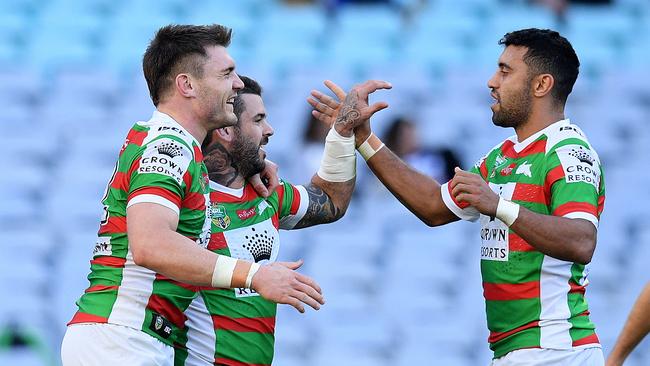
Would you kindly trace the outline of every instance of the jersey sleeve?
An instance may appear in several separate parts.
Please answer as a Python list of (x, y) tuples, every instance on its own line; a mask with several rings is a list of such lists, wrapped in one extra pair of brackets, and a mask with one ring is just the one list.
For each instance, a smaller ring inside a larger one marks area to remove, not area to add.
[(279, 201), (279, 217), (280, 229), (292, 229), (304, 216), (307, 210), (309, 203), (309, 196), (304, 186), (300, 185), (295, 186), (287, 182), (283, 181), (278, 189)]
[[(469, 206), (469, 204), (465, 202), (458, 202), (451, 194), (452, 189), (451, 180), (441, 186), (441, 193), (443, 201), (448, 208), (460, 219), (470, 221), (475, 221), (480, 217), (480, 213), (474, 208)], [(485, 180), (487, 179), (486, 157), (482, 157), (470, 170), (471, 173), (478, 174)]]
[(598, 227), (598, 220), (604, 204), (604, 185), (601, 166), (597, 155), (586, 142), (577, 139), (573, 139), (567, 143), (560, 143), (558, 147), (553, 149), (547, 157), (547, 168), (545, 184), (546, 191), (550, 193), (550, 211), (552, 215), (570, 218), (579, 218), (588, 220)]
[(143, 146), (141, 155), (132, 162), (131, 170), (127, 208), (138, 203), (155, 203), (169, 208), (179, 215), (182, 200), (185, 195), (185, 184), (184, 180), (190, 165), (194, 160), (193, 151), (184, 143), (172, 137), (162, 136)]

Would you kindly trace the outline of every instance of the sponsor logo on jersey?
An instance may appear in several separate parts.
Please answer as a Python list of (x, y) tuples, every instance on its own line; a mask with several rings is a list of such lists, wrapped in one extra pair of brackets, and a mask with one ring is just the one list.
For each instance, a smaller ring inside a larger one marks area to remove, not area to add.
[(515, 174), (522, 174), (528, 177), (532, 177), (532, 173), (531, 169), (532, 165), (526, 161), (520, 165), (519, 166), (516, 171)]
[(580, 145), (566, 145), (557, 149), (557, 153), (565, 175), (565, 181), (568, 183), (584, 182), (593, 185), (598, 191), (600, 180), (600, 170), (596, 159), (590, 150)]
[(255, 290), (246, 288), (235, 288), (234, 290), (236, 298), (259, 296), (259, 295)]
[(242, 244), (244, 248), (250, 252), (253, 257), (255, 262), (259, 262), (263, 260), (270, 260), (272, 254), (275, 237), (269, 233), (268, 229), (264, 229), (256, 230), (255, 227), (251, 227), (251, 233), (245, 236), (246, 242)]
[(189, 159), (183, 159), (183, 147), (175, 141), (170, 139), (162, 139), (147, 147), (141, 158), (138, 173), (144, 174), (153, 173), (165, 175), (175, 179), (179, 185), (183, 183), (183, 176), (189, 164)]
[(160, 336), (165, 339), (169, 338), (172, 332), (172, 326), (170, 322), (161, 315), (156, 313), (152, 313), (152, 317), (151, 322), (149, 326), (149, 329)]
[(572, 131), (582, 136), (583, 136), (582, 132), (576, 128), (572, 126), (568, 125), (566, 126), (559, 127), (561, 128), (559, 130), (560, 132), (565, 131)]
[(230, 226), (231, 222), (231, 218), (227, 214), (225, 207), (221, 204), (215, 203), (211, 203), (211, 209), (210, 213), (211, 219), (214, 224), (220, 228), (224, 230)]
[(93, 250), (93, 257), (100, 256), (111, 256), (112, 252), (111, 237), (98, 237)]
[(237, 210), (236, 212), (238, 217), (242, 220), (245, 220), (255, 216), (256, 212), (256, 207), (251, 207), (253, 208)]
[(181, 135), (186, 136), (186, 133), (182, 130), (179, 128), (171, 126), (162, 126), (157, 129), (158, 132), (166, 131), (170, 130), (176, 132)]
[(265, 200), (262, 200), (258, 205), (258, 215), (262, 215), (267, 208), (271, 207), (269, 203)]
[(498, 219), (489, 216), (481, 215), (481, 221), (482, 227), (480, 232), (480, 236), (482, 240), (481, 251), (480, 255), (481, 259), (497, 261), (508, 261), (509, 255), (509, 230), (507, 226)]
[(506, 167), (501, 170), (500, 173), (501, 176), (507, 176), (511, 174), (513, 170), (516, 165), (515, 163), (511, 163)]

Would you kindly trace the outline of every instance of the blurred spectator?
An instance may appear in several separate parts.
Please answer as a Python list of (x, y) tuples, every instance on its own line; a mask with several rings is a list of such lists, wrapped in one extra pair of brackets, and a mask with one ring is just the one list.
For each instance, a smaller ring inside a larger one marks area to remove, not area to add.
[(419, 140), (418, 135), (417, 125), (406, 118), (402, 117), (397, 117), (389, 126), (383, 139), (384, 143), (398, 156), (414, 168), (423, 173), (434, 178), (440, 182), (447, 182), (454, 174), (454, 167), (460, 166), (460, 162), (455, 152), (450, 149), (445, 147), (429, 148), (422, 147)]
[(321, 161), (325, 139), (329, 131), (328, 126), (314, 118), (311, 113), (309, 113), (302, 139), (302, 145), (297, 163), (293, 168), (293, 178), (297, 182), (309, 182), (314, 172), (318, 171)]
[(10, 323), (0, 330), (0, 365), (54, 365), (54, 359), (48, 349), (41, 337), (36, 333), (13, 323)]

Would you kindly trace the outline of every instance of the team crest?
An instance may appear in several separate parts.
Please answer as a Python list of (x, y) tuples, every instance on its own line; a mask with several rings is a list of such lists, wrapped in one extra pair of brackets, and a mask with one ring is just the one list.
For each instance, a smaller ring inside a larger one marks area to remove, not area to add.
[(216, 203), (211, 203), (211, 216), (212, 222), (220, 228), (224, 230), (228, 228), (231, 222), (231, 218), (227, 215), (225, 207), (223, 205)]

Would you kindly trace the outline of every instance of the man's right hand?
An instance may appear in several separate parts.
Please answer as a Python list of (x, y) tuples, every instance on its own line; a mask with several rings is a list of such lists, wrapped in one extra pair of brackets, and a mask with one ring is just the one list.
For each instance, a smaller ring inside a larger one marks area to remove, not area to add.
[(253, 277), (251, 287), (264, 298), (277, 303), (288, 304), (296, 308), (299, 312), (304, 313), (305, 311), (303, 303), (308, 305), (317, 310), (325, 303), (320, 286), (313, 279), (294, 271), (304, 264), (302, 260), (294, 262), (278, 262), (267, 265), (262, 265)]

